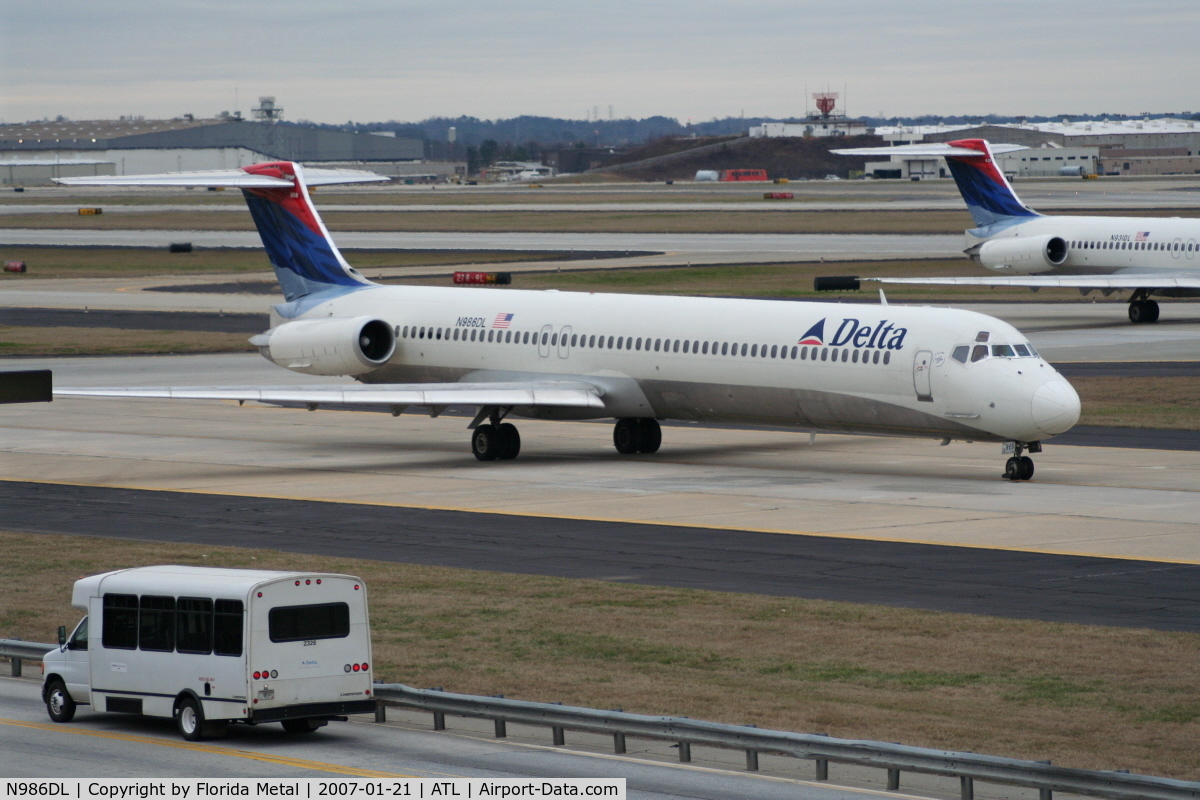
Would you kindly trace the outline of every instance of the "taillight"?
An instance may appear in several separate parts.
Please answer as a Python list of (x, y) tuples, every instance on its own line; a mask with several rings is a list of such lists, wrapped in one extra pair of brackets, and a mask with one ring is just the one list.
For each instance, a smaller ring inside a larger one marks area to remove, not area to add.
[(257, 680), (261, 678), (261, 674), (258, 670), (253, 673), (253, 677), (256, 681)]
[(361, 670), (364, 671), (368, 671), (369, 666), (366, 662), (361, 665)]
[(354, 664), (352, 665), (352, 669), (355, 673), (356, 672), (360, 671), (360, 665), (358, 664)]

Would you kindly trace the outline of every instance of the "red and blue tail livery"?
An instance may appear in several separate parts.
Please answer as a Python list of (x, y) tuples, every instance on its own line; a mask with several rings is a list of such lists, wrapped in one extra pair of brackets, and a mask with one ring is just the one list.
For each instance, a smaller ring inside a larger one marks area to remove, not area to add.
[(968, 139), (949, 142), (948, 146), (957, 150), (972, 151), (972, 155), (948, 154), (944, 157), (977, 228), (987, 228), (996, 224), (1003, 225), (1014, 224), (1039, 215), (1022, 203), (1003, 174), (996, 166), (988, 142), (981, 139)]
[(307, 191), (302, 167), (292, 162), (269, 162), (242, 168), (248, 174), (279, 179), (291, 185), (263, 188), (242, 188), (244, 196), (286, 299), (291, 301), (336, 287), (356, 287), (372, 285), (347, 263), (337, 248), (312, 204)]
[(994, 154), (1029, 149), (1022, 145), (1002, 144), (993, 145), (982, 139), (965, 139), (944, 143), (924, 143), (886, 147), (834, 150), (830, 152), (845, 155), (926, 158), (931, 157), (944, 157), (977, 229), (971, 232), (979, 238), (985, 238), (1009, 227), (1041, 216), (1022, 202), (994, 161)]

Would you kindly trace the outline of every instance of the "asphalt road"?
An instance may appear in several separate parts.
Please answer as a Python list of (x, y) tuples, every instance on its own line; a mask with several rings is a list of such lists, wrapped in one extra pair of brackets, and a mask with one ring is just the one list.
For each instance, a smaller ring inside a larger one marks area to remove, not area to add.
[(269, 316), (265, 314), (195, 312), (174, 312), (48, 308), (0, 307), (0, 326), (102, 328), (243, 333), (259, 333), (269, 328)]
[(1190, 631), (1200, 630), (1200, 566), (988, 549), (663, 525), (218, 495), (3, 481), (0, 486), (5, 528), (18, 531), (265, 548), (294, 552), (472, 569), (864, 603), (1052, 621)]
[[(54, 724), (47, 718), (35, 681), (0, 678), (0, 774), (6, 779), (70, 777), (99, 778), (193, 777), (210, 779), (268, 777), (354, 779), (351, 776), (437, 778), (626, 778), (628, 797), (642, 800), (681, 798), (780, 800), (850, 800), (884, 793), (812, 782), (812, 763), (771, 756), (761, 757), (762, 775), (738, 773), (739, 752), (693, 748), (693, 765), (670, 764), (670, 745), (629, 741), (628, 756), (605, 754), (601, 737), (567, 733), (568, 747), (551, 747), (548, 731), (511, 726), (508, 740), (488, 740), (478, 726), (449, 717), (447, 732), (429, 731), (429, 718), (391, 713), (400, 721), (376, 724), (361, 716), (332, 724), (309, 736), (286, 735), (278, 725), (232, 726), (227, 739), (190, 743), (180, 739), (169, 720), (97, 713), (83, 706), (71, 724)], [(878, 785), (881, 772), (832, 765), (831, 774)], [(929, 784), (931, 779), (913, 776), (913, 782)]]

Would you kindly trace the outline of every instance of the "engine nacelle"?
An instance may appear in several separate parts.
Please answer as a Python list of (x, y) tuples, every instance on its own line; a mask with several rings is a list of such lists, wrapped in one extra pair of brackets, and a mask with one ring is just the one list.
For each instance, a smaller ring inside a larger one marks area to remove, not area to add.
[(1036, 237), (1016, 237), (990, 240), (981, 245), (976, 256), (980, 263), (987, 268), (997, 271), (1019, 274), (1033, 274), (1048, 271), (1064, 263), (1068, 254), (1068, 243), (1059, 236), (1045, 235)]
[(369, 372), (385, 364), (395, 352), (396, 340), (392, 327), (382, 320), (367, 316), (354, 317), (332, 317), (289, 321), (250, 339), (264, 357), (278, 365), (299, 372), (317, 375), (357, 375)]

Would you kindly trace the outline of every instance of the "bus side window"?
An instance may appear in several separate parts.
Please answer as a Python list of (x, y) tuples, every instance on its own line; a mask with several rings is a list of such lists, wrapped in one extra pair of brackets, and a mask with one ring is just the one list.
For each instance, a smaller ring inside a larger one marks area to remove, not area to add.
[(182, 653), (207, 654), (212, 652), (213, 636), (213, 600), (206, 598), (188, 598), (178, 598), (176, 613), (176, 650)]
[(239, 600), (225, 600), (217, 599), (214, 604), (214, 638), (213, 651), (215, 655), (236, 656), (241, 656), (243, 648), (243, 603)]
[(170, 652), (175, 650), (175, 598), (166, 596), (141, 596), (140, 608), (139, 641), (141, 650)]
[(103, 600), (102, 643), (105, 648), (118, 649), (136, 649), (138, 636), (138, 599), (137, 595), (105, 594)]

